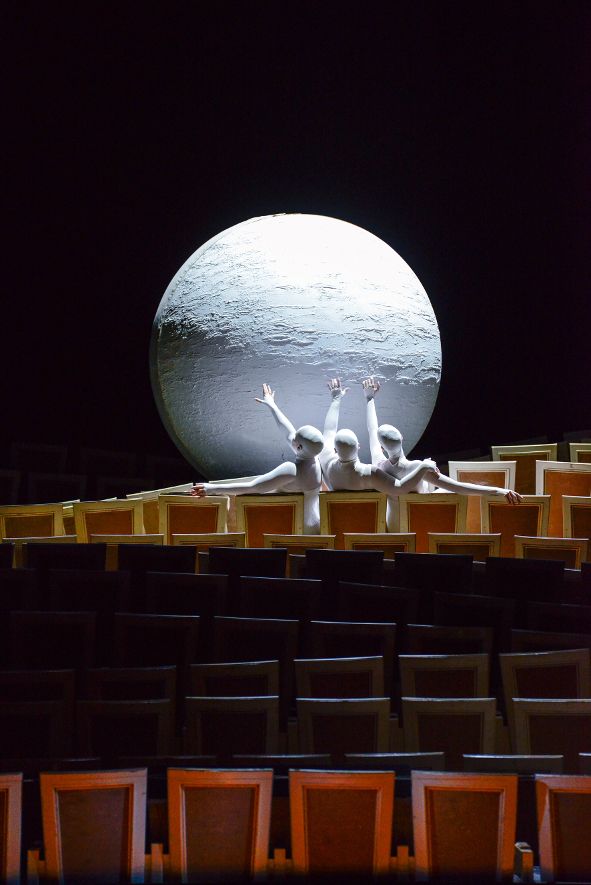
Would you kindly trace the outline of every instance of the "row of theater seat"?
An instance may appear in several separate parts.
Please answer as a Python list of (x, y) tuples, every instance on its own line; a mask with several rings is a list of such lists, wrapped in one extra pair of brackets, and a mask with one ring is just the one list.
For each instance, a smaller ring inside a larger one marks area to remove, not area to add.
[[(565, 662), (572, 660), (584, 675), (577, 675), (576, 685), (586, 686), (591, 635), (549, 634), (533, 631), (512, 631), (513, 644), (522, 646), (512, 652), (490, 656), (491, 637), (486, 628), (460, 628), (390, 622), (312, 621), (303, 624), (295, 620), (217, 617), (207, 625), (198, 616), (114, 614), (114, 650), (109, 660), (96, 661), (94, 653), (95, 613), (86, 612), (9, 612), (8, 647), (12, 650), (5, 666), (26, 671), (40, 678), (44, 669), (78, 671), (79, 684), (91, 684), (103, 672), (92, 667), (162, 668), (166, 674), (171, 666), (178, 669), (183, 684), (199, 689), (198, 679), (207, 675), (213, 682), (242, 681), (242, 694), (285, 694), (289, 700), (295, 674), (300, 696), (320, 696), (309, 687), (309, 673), (325, 696), (335, 696), (329, 689), (331, 681), (347, 681), (347, 672), (356, 670), (348, 679), (350, 685), (364, 686), (367, 694), (399, 696), (394, 684), (400, 679), (403, 695), (419, 695), (408, 687), (420, 684), (430, 689), (423, 696), (440, 696), (443, 684), (457, 696), (487, 696), (498, 687), (497, 674), (502, 671), (506, 680), (514, 668), (547, 669), (544, 681), (548, 690), (563, 656)], [(340, 661), (350, 659), (357, 661), (355, 668), (336, 664), (333, 678), (326, 666), (315, 663), (318, 658)], [(414, 658), (436, 656), (419, 677), (419, 661)], [(209, 627), (212, 633), (199, 642), (199, 632)], [(253, 661), (263, 661), (267, 666), (254, 670)], [(561, 678), (570, 685), (568, 672), (560, 670)], [(517, 696), (534, 696), (522, 690)], [(346, 696), (355, 696), (352, 686)], [(588, 693), (579, 688), (579, 697)]]
[(577, 772), (580, 753), (591, 753), (591, 699), (512, 699), (510, 710), (510, 740), (506, 737), (494, 698), (402, 698), (401, 716), (392, 716), (389, 698), (296, 698), (296, 718), (287, 722), (287, 733), (280, 733), (281, 714), (278, 696), (244, 697), (189, 697), (183, 698), (184, 724), (180, 730), (174, 724), (175, 704), (169, 700), (78, 701), (74, 713), (63, 700), (0, 702), (2, 754), (9, 758), (33, 758), (43, 755), (58, 758), (72, 753), (109, 758), (143, 755), (205, 754), (227, 759), (237, 754), (327, 753), (339, 761), (348, 753), (429, 752), (444, 753), (448, 769), (458, 769), (464, 754), (563, 755), (565, 772)]
[[(591, 821), (591, 778), (538, 773), (528, 789), (512, 774), (479, 774), (413, 770), (407, 787), (400, 790), (395, 771), (339, 771), (290, 769), (288, 779), (274, 776), (272, 769), (202, 769), (168, 768), (166, 799), (147, 807), (148, 776), (145, 768), (103, 771), (44, 772), (40, 777), (40, 799), (43, 828), (43, 843), (34, 849), (29, 839), (35, 831), (27, 817), (33, 795), (26, 789), (24, 810), (22, 774), (0, 776), (2, 838), (8, 881), (17, 882), (21, 871), (21, 818), (24, 824), (24, 847), (32, 848), (27, 857), (28, 882), (38, 881), (39, 875), (52, 881), (210, 881), (281, 880), (286, 876), (329, 876), (342, 882), (355, 875), (360, 882), (377, 876), (381, 881), (428, 880), (462, 882), (511, 880), (515, 873), (522, 882), (533, 881), (534, 863), (540, 863), (536, 881), (589, 881), (591, 845), (587, 837)], [(537, 828), (532, 806), (533, 793), (537, 804)], [(146, 855), (146, 834), (152, 847)], [(533, 846), (522, 843), (527, 835)]]
[[(477, 591), (492, 595), (523, 596), (539, 600), (561, 600), (563, 590), (580, 587), (591, 597), (591, 563), (583, 563), (580, 570), (565, 569), (563, 562), (550, 560), (517, 560), (501, 557), (489, 557), (485, 564), (474, 561), (472, 555), (458, 555), (398, 553), (394, 560), (385, 560), (382, 550), (351, 551), (310, 549), (303, 555), (287, 555), (287, 549), (211, 547), (208, 553), (199, 553), (197, 570), (202, 573), (266, 577), (304, 577), (332, 581), (339, 580), (461, 592)], [(118, 570), (139, 573), (150, 571), (194, 573), (196, 563), (195, 548), (138, 544), (120, 545)], [(28, 545), (27, 567), (31, 569), (67, 569), (104, 570), (107, 544), (51, 544), (37, 543)], [(13, 544), (1, 544), (0, 549), (0, 569), (11, 568), (13, 559)]]

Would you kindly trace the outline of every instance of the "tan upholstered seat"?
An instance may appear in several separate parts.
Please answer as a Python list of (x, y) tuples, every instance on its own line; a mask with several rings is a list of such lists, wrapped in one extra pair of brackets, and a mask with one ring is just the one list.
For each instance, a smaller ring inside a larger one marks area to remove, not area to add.
[(428, 535), (429, 553), (444, 554), (453, 554), (472, 555), (475, 561), (484, 561), (490, 556), (500, 556), (501, 537), (500, 533), (496, 534), (446, 533), (429, 533)]
[(107, 571), (118, 571), (118, 549), (120, 544), (138, 544), (163, 545), (164, 541), (163, 535), (159, 534), (108, 534), (104, 535), (100, 534), (96, 535), (92, 534), (89, 539), (90, 543), (105, 543), (107, 547), (105, 567)]
[(294, 534), (263, 534), (263, 546), (266, 548), (287, 548), (289, 553), (294, 554), (304, 554), (306, 550), (314, 548), (327, 549), (334, 549), (335, 539), (335, 535), (316, 535)]
[(567, 568), (576, 569), (581, 569), (581, 562), (588, 559), (589, 540), (585, 538), (533, 537), (527, 537), (515, 536), (515, 554), (517, 558), (544, 559), (562, 560)]
[(396, 553), (403, 552), (415, 553), (416, 537), (413, 533), (379, 533), (343, 533), (344, 550), (383, 550), (385, 559), (394, 559)]

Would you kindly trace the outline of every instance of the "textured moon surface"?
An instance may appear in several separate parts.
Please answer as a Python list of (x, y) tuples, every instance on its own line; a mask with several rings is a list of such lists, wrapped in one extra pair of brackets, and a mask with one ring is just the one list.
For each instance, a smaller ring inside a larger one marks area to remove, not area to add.
[(162, 420), (177, 447), (204, 477), (213, 480), (261, 473), (294, 456), (268, 408), (255, 402), (265, 381), (276, 391), (276, 402), (296, 427), (309, 423), (322, 430), (330, 398), (326, 382), (336, 376), (350, 389), (341, 404), (340, 427), (353, 429), (359, 436), (361, 461), (370, 461), (362, 380), (372, 374), (382, 385), (376, 400), (379, 423), (392, 423), (401, 430), (407, 455), (423, 433), (434, 408), (441, 376), (441, 352), (438, 326), (428, 297), (416, 274), (393, 249), (374, 235), (350, 223), (323, 216), (288, 214), (254, 218), (227, 229), (200, 247), (182, 266), (166, 290), (154, 320), (150, 357), (152, 385)]

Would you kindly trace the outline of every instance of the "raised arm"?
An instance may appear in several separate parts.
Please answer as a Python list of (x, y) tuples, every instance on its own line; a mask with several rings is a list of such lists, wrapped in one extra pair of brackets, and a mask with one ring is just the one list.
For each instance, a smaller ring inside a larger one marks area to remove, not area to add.
[(287, 440), (291, 444), (295, 437), (296, 431), (293, 425), (278, 407), (275, 402), (275, 393), (266, 382), (263, 386), (263, 398), (255, 398), (256, 402), (267, 405), (270, 409), (278, 426), (285, 431)]
[(470, 483), (461, 482), (454, 480), (447, 476), (441, 475), (435, 480), (428, 480), (436, 486), (450, 492), (466, 495), (491, 495), (504, 496), (509, 503), (519, 503), (523, 497), (513, 490), (499, 487), (492, 487)]
[(363, 388), (367, 403), (366, 409), (367, 425), (372, 465), (377, 465), (384, 457), (378, 437), (378, 423), (374, 398), (380, 388), (379, 382), (375, 381), (373, 376), (363, 381)]
[(332, 399), (326, 415), (323, 433), (325, 444), (325, 450), (334, 448), (334, 441), (338, 427), (339, 414), (341, 401), (348, 389), (342, 387), (341, 382), (339, 378), (333, 378), (328, 384)]
[(195, 485), (191, 492), (192, 496), (201, 497), (211, 495), (220, 495), (263, 494), (278, 491), (285, 487), (296, 475), (296, 466), (291, 462), (284, 462), (276, 468), (249, 481), (232, 485), (221, 482), (201, 483)]

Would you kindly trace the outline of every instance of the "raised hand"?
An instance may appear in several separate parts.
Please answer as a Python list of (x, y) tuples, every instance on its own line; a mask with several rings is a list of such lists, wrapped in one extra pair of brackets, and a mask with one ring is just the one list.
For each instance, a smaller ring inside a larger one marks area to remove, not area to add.
[(206, 492), (204, 484), (197, 484), (191, 489), (190, 494), (191, 496), (202, 497), (206, 496)]
[(342, 398), (350, 388), (343, 388), (341, 382), (340, 378), (332, 378), (327, 385), (333, 399)]
[(378, 392), (380, 388), (379, 382), (374, 380), (373, 375), (362, 382), (363, 389), (365, 396), (368, 401), (374, 398)]
[(255, 401), (259, 403), (269, 405), (269, 406), (274, 405), (274, 400), (275, 392), (271, 388), (269, 384), (264, 383), (262, 386), (263, 392), (263, 398), (255, 398)]

